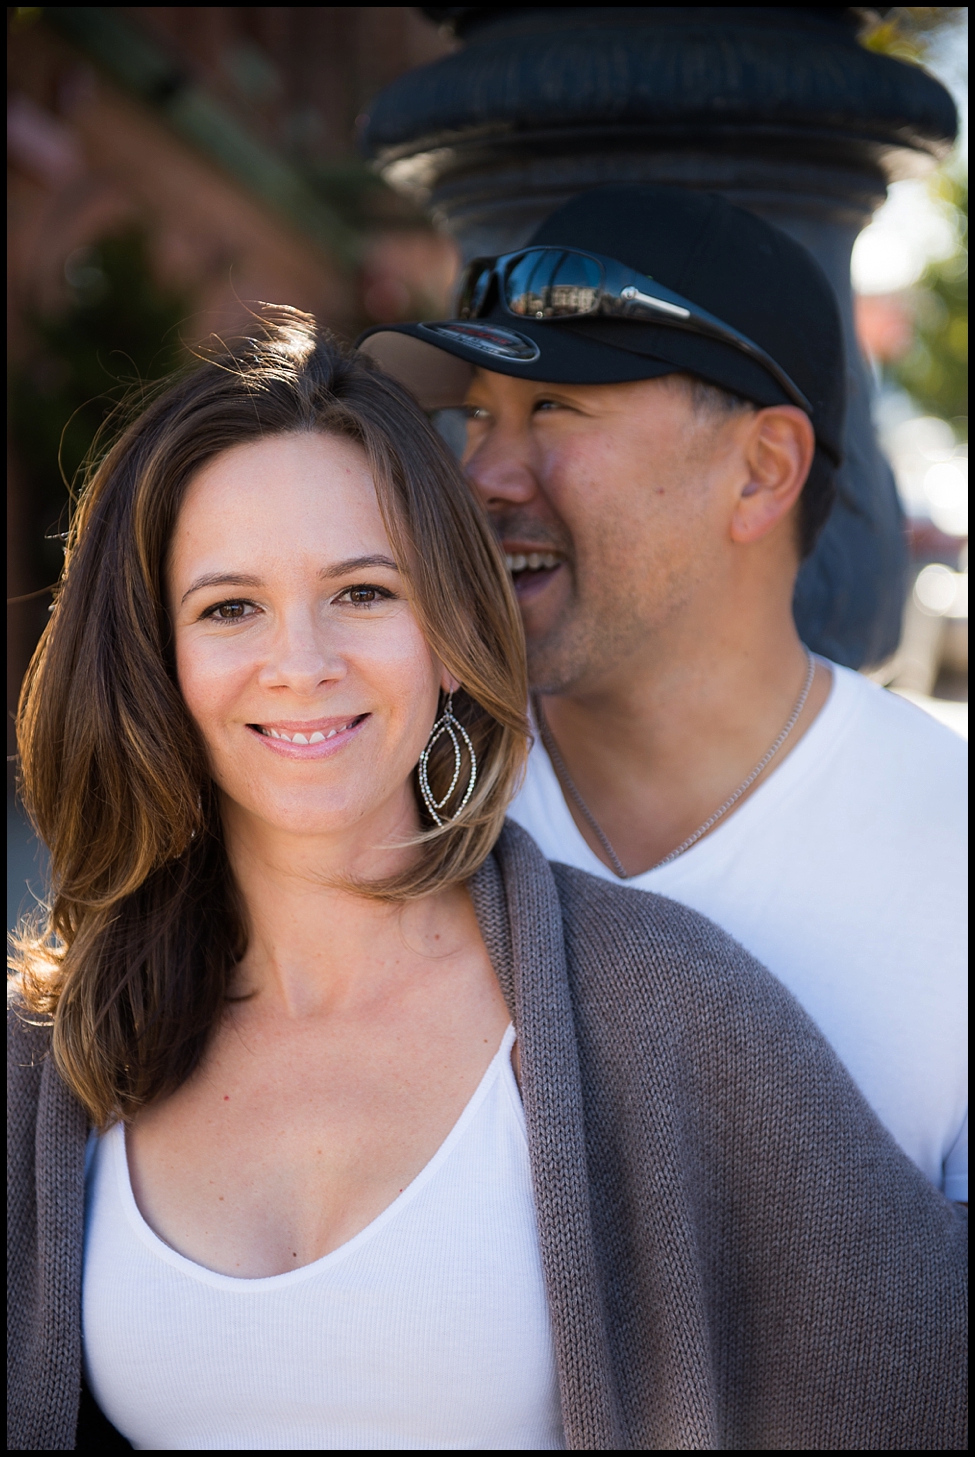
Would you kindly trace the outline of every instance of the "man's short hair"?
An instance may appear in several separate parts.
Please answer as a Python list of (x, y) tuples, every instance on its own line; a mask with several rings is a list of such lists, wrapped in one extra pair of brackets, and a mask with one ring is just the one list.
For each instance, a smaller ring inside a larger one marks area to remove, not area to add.
[[(801, 559), (805, 560), (812, 552), (831, 511), (836, 495), (836, 472), (834, 466), (817, 443), (808, 475), (802, 489), (798, 513), (798, 543)], [(713, 416), (736, 414), (761, 408), (753, 402), (733, 392), (692, 375), (685, 375), (695, 411)]]

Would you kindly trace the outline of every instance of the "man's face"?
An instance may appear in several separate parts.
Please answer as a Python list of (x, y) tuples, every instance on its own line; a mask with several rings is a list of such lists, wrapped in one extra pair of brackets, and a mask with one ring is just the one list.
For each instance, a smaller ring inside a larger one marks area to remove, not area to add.
[(736, 462), (734, 418), (716, 419), (696, 409), (687, 382), (675, 377), (599, 386), (544, 385), (478, 370), (468, 396), (469, 416), (465, 467), (490, 514), (508, 556), (525, 624), (531, 681), (541, 692), (556, 693), (596, 689), (651, 650), (654, 639), (721, 573)]

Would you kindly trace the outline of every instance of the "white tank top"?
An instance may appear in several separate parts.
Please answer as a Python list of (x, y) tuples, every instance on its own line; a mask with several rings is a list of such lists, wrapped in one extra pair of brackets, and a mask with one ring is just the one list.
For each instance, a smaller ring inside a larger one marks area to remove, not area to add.
[(181, 1256), (155, 1235), (139, 1213), (129, 1181), (123, 1125), (93, 1140), (87, 1182), (83, 1296), (84, 1351), (87, 1380), (102, 1410), (137, 1450), (554, 1450), (563, 1448), (556, 1367), (536, 1230), (523, 1109), (509, 1059), (515, 1032), (510, 1026), (496, 1055), (453, 1130), (425, 1169), (381, 1215), (344, 1245), (304, 1268), (267, 1278), (244, 1279), (217, 1274)]

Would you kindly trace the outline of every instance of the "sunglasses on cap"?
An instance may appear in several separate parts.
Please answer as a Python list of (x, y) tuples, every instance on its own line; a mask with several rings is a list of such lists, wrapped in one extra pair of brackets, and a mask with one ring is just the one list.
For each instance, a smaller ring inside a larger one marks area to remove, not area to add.
[(568, 248), (530, 247), (512, 253), (473, 260), (464, 274), (459, 303), (459, 316), (466, 321), (486, 316), (498, 301), (511, 316), (543, 322), (592, 317), (628, 319), (671, 327), (719, 341), (750, 357), (770, 374), (794, 403), (810, 415), (813, 411), (809, 400), (773, 358), (749, 338), (672, 290), (604, 255)]

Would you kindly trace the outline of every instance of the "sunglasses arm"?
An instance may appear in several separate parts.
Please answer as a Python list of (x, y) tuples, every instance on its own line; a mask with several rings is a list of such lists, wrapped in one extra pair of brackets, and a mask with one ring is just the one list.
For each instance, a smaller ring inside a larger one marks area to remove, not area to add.
[[(652, 314), (648, 322), (656, 322), (662, 325), (671, 324), (732, 345), (761, 364), (776, 380), (797, 405), (807, 413), (812, 414), (812, 406), (804, 394), (766, 352), (735, 330), (708, 315), (702, 310), (693, 310), (670, 300), (646, 294), (631, 284), (620, 290), (620, 299)], [(630, 318), (634, 314), (627, 309)]]
[(627, 302), (636, 303), (661, 314), (686, 321), (692, 318), (691, 311), (687, 308), (671, 302), (645, 294), (632, 285), (623, 288), (620, 292), (620, 297)]

